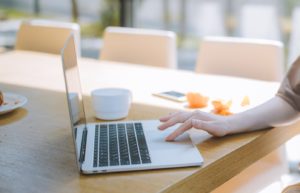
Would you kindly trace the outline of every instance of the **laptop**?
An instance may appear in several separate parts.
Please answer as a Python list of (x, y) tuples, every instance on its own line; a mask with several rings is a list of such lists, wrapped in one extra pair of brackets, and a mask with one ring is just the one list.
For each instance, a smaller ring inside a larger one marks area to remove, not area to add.
[(181, 167), (197, 166), (201, 166), (203, 162), (203, 158), (198, 150), (191, 141), (188, 134), (184, 134), (173, 142), (166, 142), (164, 139), (168, 134), (178, 127), (177, 125), (165, 131), (158, 130), (159, 120), (124, 121), (112, 122), (87, 123), (85, 114), (78, 68), (77, 63), (77, 58), (75, 50), (74, 36), (72, 33), (64, 45), (61, 53), (62, 57), (63, 68), (70, 119), (70, 125), (72, 132), (76, 156), (77, 165), (80, 172), (86, 174), (116, 172), (130, 171), (137, 170), (146, 170)]

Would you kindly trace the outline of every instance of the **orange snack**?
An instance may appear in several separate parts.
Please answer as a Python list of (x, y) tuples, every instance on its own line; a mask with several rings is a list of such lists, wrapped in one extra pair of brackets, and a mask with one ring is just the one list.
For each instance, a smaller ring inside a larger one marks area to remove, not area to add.
[(209, 98), (204, 96), (199, 93), (194, 92), (190, 92), (186, 94), (186, 95), (189, 105), (190, 108), (202, 108), (206, 107), (208, 102)]
[(241, 106), (245, 106), (250, 105), (250, 100), (248, 96), (245, 96), (242, 101), (241, 104)]
[(214, 106), (213, 113), (220, 115), (227, 116), (233, 114), (230, 111), (230, 109), (232, 102), (231, 100), (226, 103), (224, 101), (218, 100), (214, 100), (216, 101), (212, 101), (212, 105)]

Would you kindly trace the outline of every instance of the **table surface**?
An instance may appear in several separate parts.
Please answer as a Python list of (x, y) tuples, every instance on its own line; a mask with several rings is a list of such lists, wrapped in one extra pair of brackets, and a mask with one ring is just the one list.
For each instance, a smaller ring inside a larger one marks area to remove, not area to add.
[[(300, 121), (288, 127), (268, 129), (261, 131), (216, 138), (202, 131), (191, 131), (192, 137), (204, 159), (204, 165), (200, 167), (194, 167), (104, 174), (88, 175), (81, 175), (77, 170), (69, 123), (64, 87), (61, 58), (56, 55), (24, 51), (12, 51), (0, 55), (0, 90), (24, 95), (28, 98), (28, 102), (24, 107), (7, 114), (0, 116), (0, 192), (54, 192), (109, 192), (113, 193), (118, 192), (209, 192), (225, 182), (256, 161), (271, 152), (300, 131)], [(170, 90), (199, 92), (213, 99), (233, 100), (233, 113), (245, 110), (266, 101), (276, 93), (279, 84), (275, 82), (268, 82), (222, 76), (202, 75), (193, 72), (159, 68), (146, 66), (95, 60), (82, 58), (79, 62), (79, 66), (85, 105), (89, 121), (97, 122), (92, 111), (90, 92), (94, 89), (104, 87), (119, 87), (131, 89), (133, 96), (133, 102), (127, 120), (156, 119), (173, 111), (182, 110), (192, 111), (184, 104), (170, 101), (153, 96), (154, 92)], [(240, 104), (244, 96), (248, 96), (250, 100), (250, 106), (241, 108)], [(210, 105), (202, 111), (210, 111), (213, 107)]]

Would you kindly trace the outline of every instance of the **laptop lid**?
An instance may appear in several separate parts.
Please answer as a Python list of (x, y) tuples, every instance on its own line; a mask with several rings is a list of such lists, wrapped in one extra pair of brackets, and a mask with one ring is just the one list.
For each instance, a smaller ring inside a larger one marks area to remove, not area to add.
[(74, 35), (72, 32), (61, 51), (63, 71), (65, 83), (66, 93), (71, 125), (74, 146), (75, 148), (77, 166), (80, 168), (83, 161), (84, 163), (86, 138), (87, 134), (86, 119), (82, 97), (82, 93), (80, 80), (78, 67), (77, 64), (76, 48), (75, 47)]

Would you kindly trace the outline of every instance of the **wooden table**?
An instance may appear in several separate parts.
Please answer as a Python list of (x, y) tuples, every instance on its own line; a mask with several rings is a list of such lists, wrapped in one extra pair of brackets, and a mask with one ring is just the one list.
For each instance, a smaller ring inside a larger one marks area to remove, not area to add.
[[(278, 147), (290, 138), (300, 131), (300, 122), (287, 127), (229, 136), (222, 138), (215, 138), (203, 132), (197, 133), (199, 142), (198, 147), (204, 157), (205, 161), (203, 166), (186, 168), (90, 175), (80, 175), (77, 170), (68, 119), (68, 113), (65, 98), (63, 77), (60, 56), (22, 51), (14, 51), (0, 55), (0, 87), (2, 91), (22, 94), (28, 98), (28, 103), (22, 108), (10, 113), (0, 116), (0, 192), (28, 192), (32, 193), (49, 192), (53, 193), (60, 192), (108, 192), (112, 193), (121, 192), (191, 192), (209, 192), (225, 182), (254, 162)], [(220, 76), (202, 75), (191, 72), (109, 62), (86, 59), (80, 59), (79, 64), (85, 103), (89, 120), (96, 121), (91, 107), (90, 90), (101, 87), (118, 87), (129, 88), (133, 93), (133, 104), (127, 119), (156, 119), (170, 112), (178, 110), (189, 110), (182, 104), (151, 96), (153, 92), (175, 89), (182, 92), (192, 91), (200, 92), (212, 99), (232, 99), (235, 112), (246, 110), (239, 105), (243, 97), (247, 95), (250, 99), (251, 107), (263, 102), (274, 95), (278, 87), (278, 83), (267, 82)], [(208, 106), (204, 111), (210, 111), (212, 106)]]

